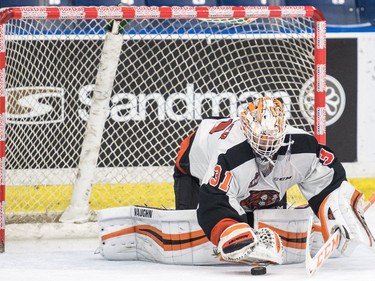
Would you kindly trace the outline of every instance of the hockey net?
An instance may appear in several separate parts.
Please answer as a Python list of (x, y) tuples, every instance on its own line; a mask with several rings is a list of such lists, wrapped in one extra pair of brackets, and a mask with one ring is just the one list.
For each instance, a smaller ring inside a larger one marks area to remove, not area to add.
[[(261, 95), (272, 95), (281, 99), (287, 107), (288, 123), (313, 133), (321, 143), (325, 141), (325, 22), (319, 11), (311, 7), (61, 7), (25, 7), (0, 10), (1, 156), (1, 227), (3, 235), (5, 217), (7, 225), (16, 224), (57, 222), (66, 209), (70, 209), (64, 221), (80, 221), (95, 220), (95, 210), (126, 205), (144, 205), (163, 208), (174, 208), (173, 179), (173, 166), (179, 144), (204, 118), (212, 116), (236, 116), (246, 103)], [(289, 194), (290, 202), (299, 202), (301, 198), (297, 189)], [(3, 200), (6, 184), (6, 206)]]

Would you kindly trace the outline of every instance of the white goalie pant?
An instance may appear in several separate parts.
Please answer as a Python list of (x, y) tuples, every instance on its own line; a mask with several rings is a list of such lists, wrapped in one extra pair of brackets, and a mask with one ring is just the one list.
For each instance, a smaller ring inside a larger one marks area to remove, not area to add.
[[(129, 206), (124, 207), (105, 209), (97, 213), (100, 230), (100, 245), (97, 251), (107, 260), (139, 260), (182, 265), (214, 265), (228, 263), (215, 256), (216, 248), (207, 238), (198, 224), (196, 216), (196, 210), (165, 210), (142, 207)], [(283, 264), (304, 262), (305, 256), (305, 248), (308, 244), (306, 240), (309, 223), (309, 218), (312, 213), (310, 209), (271, 209), (267, 210), (258, 210), (254, 212), (254, 229), (265, 227), (271, 228), (279, 234), (284, 246)]]

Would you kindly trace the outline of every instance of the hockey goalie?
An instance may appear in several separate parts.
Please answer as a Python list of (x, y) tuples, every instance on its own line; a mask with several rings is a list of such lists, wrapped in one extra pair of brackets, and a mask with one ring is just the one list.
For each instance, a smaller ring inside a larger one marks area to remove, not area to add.
[[(271, 97), (261, 97), (248, 105), (238, 119), (207, 119), (182, 142), (175, 164), (174, 183), (176, 210), (161, 210), (134, 206), (103, 210), (99, 214), (101, 245), (99, 251), (106, 259), (123, 260), (145, 260), (176, 264), (216, 264), (225, 262), (282, 264), (304, 262), (305, 250), (310, 245), (306, 235), (311, 229), (309, 222), (311, 216), (315, 217), (312, 239), (317, 250), (338, 228), (340, 239), (336, 255), (350, 255), (357, 245), (362, 244), (374, 249), (374, 238), (364, 219), (364, 196), (347, 181), (344, 168), (329, 147), (319, 144), (313, 136), (304, 131), (286, 124), (284, 106), (279, 100)], [(309, 204), (304, 208), (287, 208), (286, 191), (296, 184)]]

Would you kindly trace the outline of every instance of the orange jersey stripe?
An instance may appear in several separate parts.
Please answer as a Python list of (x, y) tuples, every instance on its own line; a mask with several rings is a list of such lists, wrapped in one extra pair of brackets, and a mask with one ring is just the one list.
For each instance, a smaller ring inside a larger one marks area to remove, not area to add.
[(184, 175), (188, 174), (184, 170), (180, 165), (180, 161), (182, 157), (189, 147), (190, 146), (190, 142), (191, 138), (195, 133), (195, 131), (194, 130), (188, 137), (183, 140), (180, 146), (180, 148), (177, 155), (176, 162), (176, 166)]
[(238, 223), (238, 221), (229, 218), (225, 218), (225, 219), (220, 220), (214, 227), (211, 232), (211, 234), (210, 239), (213, 244), (217, 246), (219, 242), (221, 234), (223, 233), (225, 229), (229, 227), (231, 225)]

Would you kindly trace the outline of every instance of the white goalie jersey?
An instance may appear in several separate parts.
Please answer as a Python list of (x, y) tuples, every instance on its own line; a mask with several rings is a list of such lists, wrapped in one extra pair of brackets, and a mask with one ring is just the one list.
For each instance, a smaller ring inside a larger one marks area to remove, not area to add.
[[(191, 175), (198, 178), (201, 184), (198, 213), (198, 221), (209, 237), (213, 228), (221, 219), (228, 217), (238, 221), (243, 221), (243, 216), (246, 211), (276, 207), (291, 186), (298, 185), (302, 193), (308, 201), (313, 210), (317, 212), (321, 202), (333, 190), (340, 186), (346, 178), (344, 169), (333, 153), (328, 147), (318, 144), (314, 137), (302, 130), (287, 126), (285, 140), (279, 150), (270, 161), (263, 161), (256, 157), (240, 128), (240, 123), (238, 119), (205, 119), (191, 139), (191, 147), (188, 155), (188, 159)], [(217, 209), (224, 210), (218, 213)]]

